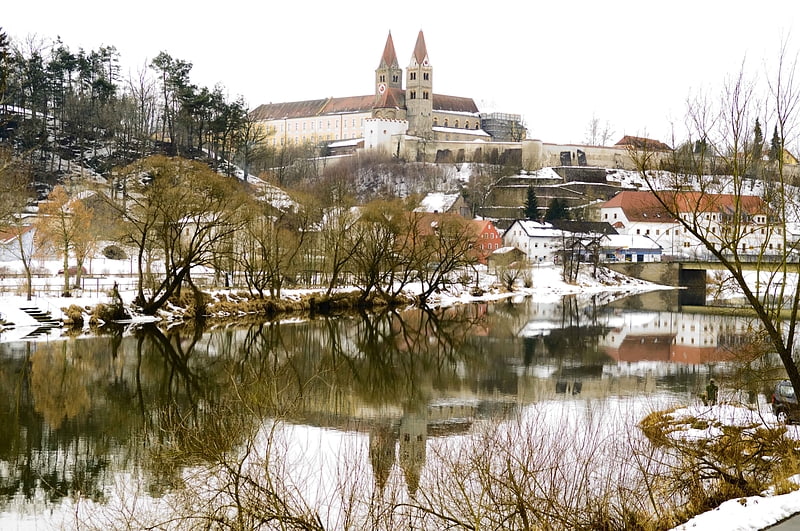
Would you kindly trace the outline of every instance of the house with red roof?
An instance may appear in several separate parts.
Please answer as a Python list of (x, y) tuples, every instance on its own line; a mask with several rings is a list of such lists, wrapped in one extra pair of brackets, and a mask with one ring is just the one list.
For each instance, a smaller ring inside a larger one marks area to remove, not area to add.
[[(779, 254), (783, 252), (783, 228), (769, 213), (768, 207), (760, 197), (728, 194), (714, 194), (689, 191), (685, 192), (663, 191), (656, 194), (649, 191), (632, 191), (626, 190), (619, 193), (599, 207), (600, 220), (611, 224), (619, 234), (644, 236), (651, 239), (661, 247), (665, 255), (702, 258), (708, 255), (706, 247), (669, 212), (677, 213), (682, 220), (696, 225), (706, 238), (722, 243), (731, 241), (730, 231), (737, 227), (740, 233), (736, 238), (737, 250), (743, 254)], [(739, 223), (732, 224), (738, 217)]]
[(477, 238), (474, 246), (480, 263), (486, 264), (488, 256), (495, 251), (503, 247), (503, 242), (500, 234), (491, 220), (484, 220), (474, 219), (469, 222), (474, 228)]

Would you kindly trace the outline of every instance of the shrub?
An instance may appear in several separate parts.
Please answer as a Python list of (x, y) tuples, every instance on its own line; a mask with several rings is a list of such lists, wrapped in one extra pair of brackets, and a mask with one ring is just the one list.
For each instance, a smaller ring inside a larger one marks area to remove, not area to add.
[(78, 327), (83, 325), (84, 321), (83, 308), (75, 304), (71, 304), (68, 308), (62, 308), (65, 318), (64, 323), (70, 326)]

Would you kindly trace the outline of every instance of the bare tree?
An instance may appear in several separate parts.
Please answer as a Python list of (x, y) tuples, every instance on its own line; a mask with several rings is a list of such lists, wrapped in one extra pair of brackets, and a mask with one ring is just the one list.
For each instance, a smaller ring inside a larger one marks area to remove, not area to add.
[[(787, 168), (776, 160), (774, 179), (765, 185), (761, 197), (748, 196), (751, 186), (747, 173), (752, 161), (752, 137), (755, 121), (763, 112), (756, 84), (747, 77), (743, 65), (738, 74), (729, 79), (716, 100), (703, 95), (688, 100), (686, 150), (674, 153), (669, 165), (673, 172), (665, 176), (656, 171), (660, 165), (656, 153), (644, 147), (631, 150), (631, 158), (660, 203), (679, 225), (679, 230), (699, 241), (702, 248), (725, 268), (759, 319), (767, 342), (779, 356), (796, 391), (800, 393), (800, 373), (794, 360), (800, 302), (800, 282), (792, 281), (790, 274), (796, 274), (798, 242), (791, 239), (787, 230), (791, 223), (799, 219), (800, 205)], [(783, 46), (765, 99), (779, 123), (777, 129), (781, 144), (795, 137), (800, 85), (796, 79), (797, 59), (789, 56), (787, 47)], [(725, 171), (708, 174), (717, 165), (721, 165)], [(755, 282), (747, 273), (755, 269)]]
[[(163, 305), (173, 294), (178, 293), (184, 280), (193, 286), (190, 274), (192, 268), (199, 265), (213, 265), (214, 252), (223, 252), (230, 236), (242, 226), (243, 220), (237, 209), (244, 204), (245, 197), (237, 181), (217, 174), (204, 164), (183, 159), (153, 156), (119, 170), (129, 181), (130, 196), (124, 207), (115, 201), (108, 203), (116, 210), (126, 227), (125, 240), (138, 248), (137, 262), (139, 277), (137, 302), (145, 313), (151, 314)], [(145, 258), (151, 249), (157, 250), (163, 262), (163, 275), (152, 283), (146, 282)]]
[(615, 131), (613, 130), (609, 121), (607, 121), (603, 124), (594, 114), (587, 124), (586, 135), (584, 141), (587, 145), (594, 146), (606, 146), (611, 141)]

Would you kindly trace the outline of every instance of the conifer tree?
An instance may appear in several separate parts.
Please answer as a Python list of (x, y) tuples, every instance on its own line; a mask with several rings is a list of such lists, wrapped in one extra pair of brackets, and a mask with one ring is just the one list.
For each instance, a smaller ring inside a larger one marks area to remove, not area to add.
[(538, 199), (535, 190), (533, 186), (529, 186), (527, 190), (526, 199), (524, 207), (524, 215), (525, 219), (531, 220), (535, 220), (539, 219), (539, 215), (538, 210), (539, 210)]
[(758, 118), (756, 118), (754, 129), (753, 139), (752, 156), (754, 162), (760, 161), (762, 157), (763, 151), (764, 141), (763, 134), (761, 129), (760, 122)]
[(776, 124), (774, 131), (771, 142), (769, 154), (769, 161), (773, 162), (777, 161), (781, 155), (782, 147), (777, 125)]
[(555, 197), (549, 204), (545, 217), (545, 221), (562, 220), (569, 220), (570, 216), (565, 201)]

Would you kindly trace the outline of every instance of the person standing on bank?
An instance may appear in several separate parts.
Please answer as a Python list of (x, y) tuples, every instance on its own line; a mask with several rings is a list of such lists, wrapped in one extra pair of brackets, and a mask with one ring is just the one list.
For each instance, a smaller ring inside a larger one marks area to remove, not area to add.
[(713, 378), (708, 381), (709, 382), (706, 388), (706, 393), (707, 403), (710, 405), (715, 405), (717, 400), (718, 391), (718, 387), (715, 382)]

